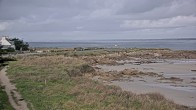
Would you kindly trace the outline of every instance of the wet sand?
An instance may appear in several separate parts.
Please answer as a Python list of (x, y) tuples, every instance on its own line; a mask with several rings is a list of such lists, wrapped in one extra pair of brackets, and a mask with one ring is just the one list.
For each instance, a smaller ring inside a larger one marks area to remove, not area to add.
[[(110, 66), (106, 65), (98, 65), (97, 67), (101, 68), (104, 71), (121, 71), (125, 69), (134, 69), (145, 72), (154, 72), (163, 75), (164, 78), (148, 76), (132, 77), (127, 79), (121, 80), (112, 81), (111, 85), (116, 85), (120, 87), (124, 90), (133, 92), (138, 94), (153, 93), (159, 93), (166, 97), (166, 98), (175, 102), (175, 103), (191, 107), (196, 107), (196, 72), (192, 70), (196, 70), (196, 62), (195, 58), (190, 60), (157, 60), (158, 63), (154, 63), (142, 64), (138, 65), (131, 63), (128, 61), (125, 62), (129, 62), (123, 65)], [(170, 79), (168, 79), (172, 77), (178, 79), (180, 80)], [(123, 61), (119, 62), (122, 63)]]

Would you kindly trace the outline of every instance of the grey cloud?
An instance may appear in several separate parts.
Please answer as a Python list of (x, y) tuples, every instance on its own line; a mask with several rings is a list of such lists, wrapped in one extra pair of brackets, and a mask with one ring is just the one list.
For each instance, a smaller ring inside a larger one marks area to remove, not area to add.
[(156, 8), (157, 8), (167, 5), (172, 1), (170, 0), (150, 0), (152, 1), (146, 0), (141, 1), (143, 2), (136, 0), (124, 0), (124, 3), (120, 10), (117, 12), (120, 14), (129, 14), (138, 13), (142, 13), (150, 11)]
[[(131, 19), (135, 19), (150, 20), (154, 19), (154, 20), (173, 17), (179, 16), (183, 16), (196, 15), (196, 11), (195, 13), (196, 7), (196, 1), (194, 0), (152, 0), (152, 2), (149, 2), (148, 0), (147, 4), (141, 4), (144, 6), (138, 5), (140, 6), (133, 4), (136, 6), (130, 6), (129, 3), (125, 4), (125, 6), (117, 13), (122, 14), (124, 14), (130, 18)], [(135, 12), (133, 8), (133, 7), (136, 7)], [(139, 3), (141, 2), (140, 0)]]
[(124, 22), (121, 26), (121, 27), (136, 28), (160, 28), (164, 27), (162, 28), (177, 27), (193, 26), (196, 26), (196, 17), (194, 16), (178, 16), (176, 17), (163, 19), (157, 20), (128, 20), (124, 21)]
[[(53, 35), (57, 35), (59, 39), (90, 39), (117, 38), (133, 38), (136, 36), (142, 38), (152, 38), (157, 37), (164, 38), (163, 32), (165, 36), (176, 37), (180, 36), (178, 31), (180, 31), (182, 37), (195, 37), (195, 32), (191, 32), (196, 28), (196, 0), (141, 0), (143, 1), (137, 0), (0, 0), (0, 34), (13, 35), (25, 35), (25, 39), (32, 40), (34, 39), (36, 42), (36, 36), (44, 36), (49, 39), (53, 39)], [(192, 34), (187, 34), (188, 31)]]

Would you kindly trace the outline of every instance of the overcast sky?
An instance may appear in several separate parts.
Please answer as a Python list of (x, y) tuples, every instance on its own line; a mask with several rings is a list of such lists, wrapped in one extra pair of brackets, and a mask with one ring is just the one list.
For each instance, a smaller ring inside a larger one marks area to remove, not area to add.
[(8, 35), (12, 37), (17, 37), (22, 38), (27, 41), (56, 41), (79, 40), (109, 39), (149, 39), (154, 38), (158, 39), (163, 38), (196, 38), (196, 0), (0, 0), (0, 35)]

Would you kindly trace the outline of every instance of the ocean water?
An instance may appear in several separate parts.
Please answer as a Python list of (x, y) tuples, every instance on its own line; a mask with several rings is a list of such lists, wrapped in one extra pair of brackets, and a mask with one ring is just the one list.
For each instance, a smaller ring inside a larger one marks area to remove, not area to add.
[(147, 39), (135, 40), (137, 39), (131, 40), (125, 40), (121, 39), (123, 40), (103, 40), (85, 41), (75, 41), (57, 42), (29, 42), (30, 47), (35, 47), (33, 48), (40, 47), (57, 48), (66, 48), (83, 47), (95, 47), (112, 48), (168, 48), (174, 50), (196, 50), (196, 39)]

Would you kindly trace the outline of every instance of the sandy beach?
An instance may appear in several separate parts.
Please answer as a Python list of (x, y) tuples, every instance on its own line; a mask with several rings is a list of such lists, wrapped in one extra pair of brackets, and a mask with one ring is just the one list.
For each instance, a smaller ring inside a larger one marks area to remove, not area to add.
[(108, 84), (111, 85), (116, 85), (122, 88), (123, 90), (130, 91), (137, 94), (154, 93), (159, 93), (166, 97), (168, 99), (173, 101), (178, 104), (187, 106), (192, 107), (196, 107), (196, 72), (194, 71), (196, 68), (196, 59), (177, 59), (179, 60), (173, 59), (166, 59), (162, 60), (158, 59), (160, 60), (152, 60), (156, 62), (155, 63), (151, 63), (135, 64), (136, 61), (133, 60), (129, 61), (128, 60), (124, 61), (118, 61), (121, 63), (126, 63), (123, 65), (117, 65), (113, 66), (103, 65), (98, 65), (97, 67), (104, 71), (121, 71), (125, 69), (134, 69), (145, 72), (153, 72), (163, 76), (162, 77), (144, 76), (124, 78), (125, 79), (110, 81), (112, 82)]

